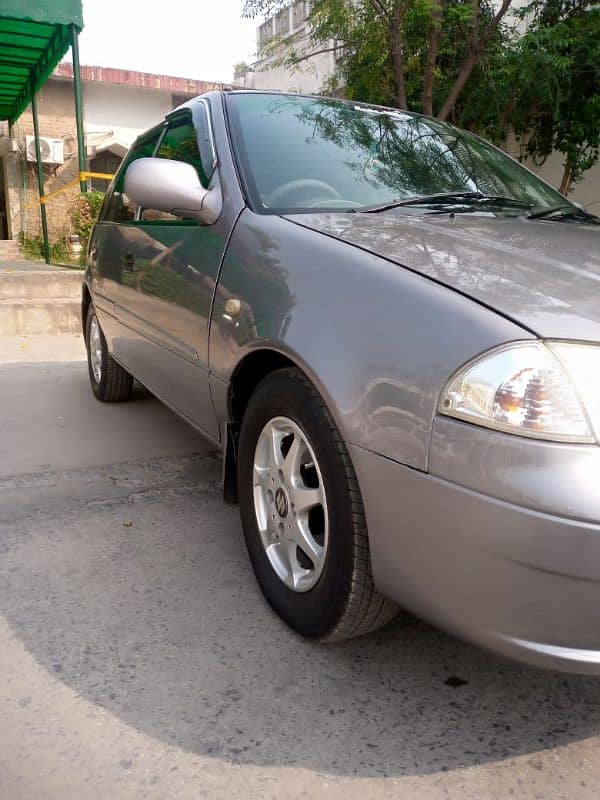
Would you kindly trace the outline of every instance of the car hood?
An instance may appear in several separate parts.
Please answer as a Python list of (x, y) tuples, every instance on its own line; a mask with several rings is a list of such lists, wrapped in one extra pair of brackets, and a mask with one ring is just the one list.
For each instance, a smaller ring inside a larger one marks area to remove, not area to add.
[(291, 221), (366, 250), (436, 281), (490, 307), (541, 337), (600, 341), (600, 225), (501, 217), (483, 213), (447, 215), (424, 215), (390, 211), (374, 214), (330, 213), (288, 215)]

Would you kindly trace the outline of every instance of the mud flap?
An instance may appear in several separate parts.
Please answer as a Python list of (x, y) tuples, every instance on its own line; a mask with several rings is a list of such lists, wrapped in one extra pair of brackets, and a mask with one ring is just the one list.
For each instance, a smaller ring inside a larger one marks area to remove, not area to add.
[(227, 423), (225, 442), (225, 448), (223, 462), (223, 498), (226, 503), (233, 505), (238, 505), (237, 474), (237, 450), (240, 425), (237, 423)]

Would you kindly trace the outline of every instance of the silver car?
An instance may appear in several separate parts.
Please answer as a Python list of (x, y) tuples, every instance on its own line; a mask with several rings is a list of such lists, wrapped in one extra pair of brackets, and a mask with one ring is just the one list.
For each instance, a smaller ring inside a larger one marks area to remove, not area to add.
[(93, 391), (103, 403), (126, 400), (136, 379), (222, 449), (224, 498), (239, 505), (247, 550), (263, 594), (278, 614), (302, 635), (330, 642), (372, 631), (404, 608), (481, 646), (545, 667), (600, 674), (600, 232), (597, 218), (574, 205), (528, 170), (476, 136), (417, 114), (324, 98), (236, 91), (209, 93), (178, 108), (134, 143), (109, 189), (90, 241), (81, 308)]

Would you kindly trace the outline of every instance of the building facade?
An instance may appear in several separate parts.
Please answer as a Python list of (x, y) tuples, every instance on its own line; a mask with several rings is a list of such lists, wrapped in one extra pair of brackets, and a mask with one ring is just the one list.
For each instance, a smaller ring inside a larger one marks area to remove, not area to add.
[[(169, 111), (186, 100), (222, 85), (198, 80), (92, 66), (81, 66), (82, 77), (86, 148), (89, 171), (113, 174), (125, 153), (138, 134), (160, 121)], [(9, 131), (8, 123), (0, 123), (0, 239), (16, 239), (21, 231), (30, 236), (40, 235), (40, 221), (35, 154), (30, 142), (34, 126), (29, 108)], [(59, 190), (78, 176), (78, 165), (72, 64), (64, 63), (59, 65), (38, 95), (38, 112), (43, 156), (48, 160), (43, 166), (45, 193), (50, 194)], [(46, 205), (51, 242), (61, 240), (70, 233), (69, 203), (78, 190), (76, 186), (49, 199)], [(91, 178), (88, 182), (91, 189), (105, 190), (108, 181)]]
[[(297, 0), (264, 21), (257, 27), (257, 51), (260, 58), (245, 71), (236, 72), (234, 78), (237, 84), (249, 89), (286, 91), (309, 94), (317, 94), (323, 91), (324, 83), (334, 75), (336, 66), (336, 49), (334, 40), (318, 48), (311, 48), (308, 39), (309, 30), (307, 20), (311, 4), (306, 0)], [(307, 58), (293, 69), (277, 64), (278, 58), (264, 55), (268, 50), (268, 45), (277, 39), (286, 39), (290, 43), (278, 48), (277, 56), (281, 56), (292, 50), (305, 53)]]

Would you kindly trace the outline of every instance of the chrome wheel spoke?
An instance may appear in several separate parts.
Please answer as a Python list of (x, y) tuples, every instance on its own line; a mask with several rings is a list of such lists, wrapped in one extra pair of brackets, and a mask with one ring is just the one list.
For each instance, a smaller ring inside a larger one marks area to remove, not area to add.
[(270, 479), (269, 476), (270, 471), (268, 467), (259, 466), (255, 464), (254, 467), (254, 485), (259, 485), (266, 490)]
[(293, 441), (283, 461), (281, 466), (284, 478), (289, 486), (293, 486), (301, 480), (300, 471), (300, 458), (303, 448), (303, 443), (298, 435), (294, 435)]
[(281, 445), (282, 441), (285, 436), (285, 433), (273, 425), (270, 430), (270, 461), (271, 469), (276, 470), (283, 465), (284, 459), (281, 449)]
[(304, 486), (298, 486), (293, 488), (292, 493), (292, 500), (294, 504), (296, 513), (298, 515), (306, 514), (310, 509), (323, 504), (323, 494), (321, 488), (308, 488)]
[(311, 571), (304, 568), (299, 563), (297, 555), (297, 543), (291, 539), (289, 539), (286, 544), (287, 555), (290, 566), (290, 576), (294, 589), (301, 590), (302, 588), (302, 582), (306, 577), (311, 578)]
[(293, 528), (293, 536), (294, 542), (305, 554), (313, 564), (315, 569), (322, 565), (325, 551), (323, 547), (317, 543), (310, 531), (307, 521), (302, 520), (298, 520)]
[(276, 569), (280, 577), (285, 576), (289, 580), (293, 581), (293, 571), (288, 547), (287, 546), (287, 542), (282, 541), (278, 541), (271, 544), (267, 549), (267, 554), (273, 566), (277, 563), (278, 569)]

